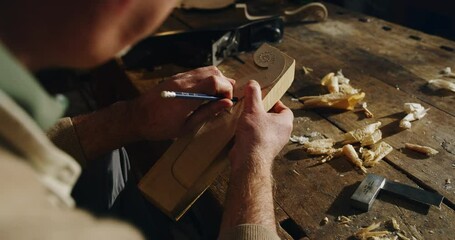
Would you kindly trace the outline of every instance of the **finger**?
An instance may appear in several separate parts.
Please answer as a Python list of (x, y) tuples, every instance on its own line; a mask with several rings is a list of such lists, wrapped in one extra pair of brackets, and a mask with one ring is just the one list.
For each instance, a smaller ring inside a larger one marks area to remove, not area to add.
[(206, 104), (202, 105), (196, 110), (193, 113), (188, 119), (186, 124), (186, 128), (192, 128), (207, 120), (215, 115), (225, 109), (233, 106), (233, 102), (228, 99), (222, 99), (222, 100), (210, 102)]
[(201, 91), (204, 93), (211, 94), (219, 96), (223, 96), (227, 98), (232, 98), (233, 96), (233, 85), (228, 79), (223, 76), (222, 77), (213, 75), (208, 77), (197, 86), (196, 87)]
[(275, 116), (279, 115), (278, 116), (284, 119), (286, 119), (286, 121), (292, 121), (294, 117), (293, 114), (293, 112), (285, 105), (280, 101), (278, 101), (273, 107), (271, 111), (276, 114), (275, 115)]
[(287, 109), (289, 109), (286, 105), (279, 100), (276, 104), (275, 102), (275, 105), (272, 107), (271, 112), (278, 113), (279, 113)]
[(221, 72), (217, 67), (213, 66), (206, 66), (208, 67), (203, 67), (176, 74), (171, 77), (171, 79), (197, 79), (201, 80), (206, 78), (210, 76), (224, 76)]
[(220, 70), (217, 67), (213, 66), (206, 66), (208, 67), (203, 67), (191, 70), (186, 73), (197, 78), (204, 79), (210, 76), (217, 76), (222, 77), (224, 76)]
[(234, 79), (228, 78), (226, 77), (227, 80), (234, 86), (236, 82)]
[(260, 86), (256, 81), (252, 80), (250, 80), (246, 85), (244, 91), (244, 111), (249, 112), (265, 111), (264, 110), (264, 109), (262, 101), (262, 93), (260, 87)]

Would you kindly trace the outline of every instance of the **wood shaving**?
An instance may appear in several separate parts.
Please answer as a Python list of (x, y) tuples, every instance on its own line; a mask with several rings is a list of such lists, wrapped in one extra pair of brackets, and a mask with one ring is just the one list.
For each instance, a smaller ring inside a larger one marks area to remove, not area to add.
[(426, 115), (430, 108), (426, 109), (420, 104), (418, 103), (405, 103), (403, 107), (405, 112), (408, 114), (400, 121), (400, 127), (405, 129), (409, 129), (412, 125), (411, 122), (422, 118)]
[(309, 154), (314, 155), (325, 155), (334, 156), (339, 155), (337, 154), (341, 151), (340, 149), (332, 148), (327, 148), (309, 147), (311, 148), (306, 148), (306, 152)]
[(321, 225), (325, 225), (328, 224), (329, 221), (328, 217), (324, 217), (321, 221)]
[(400, 239), (401, 240), (411, 240), (411, 239), (407, 237), (407, 236), (400, 232), (395, 233), (397, 234), (397, 235)]
[(364, 162), (371, 162), (375, 159), (375, 155), (374, 151), (371, 150), (366, 148), (361, 147), (359, 150), (359, 151), (361, 154), (362, 158)]
[(411, 232), (412, 237), (411, 239), (423, 240), (424, 239), (423, 237), (417, 229), (415, 225), (410, 225), (409, 228)]
[(330, 73), (328, 74), (322, 78), (321, 83), (321, 85), (327, 87), (327, 90), (331, 93), (338, 93), (339, 91), (339, 84), (338, 77), (336, 77), (334, 73)]
[(307, 96), (299, 98), (299, 100), (302, 100), (304, 105), (303, 108), (315, 108), (324, 107), (337, 109), (348, 110), (353, 110), (358, 103), (364, 99), (365, 93), (363, 92), (355, 94), (349, 94), (338, 92), (340, 93), (335, 93), (322, 95), (318, 96)]
[(325, 139), (318, 139), (308, 142), (307, 142), (302, 145), (306, 148), (332, 148), (335, 142), (333, 139), (329, 138)]
[(400, 230), (400, 227), (396, 219), (392, 217), (389, 221), (390, 226), (395, 230), (398, 231)]
[(313, 70), (313, 69), (308, 67), (302, 66), (302, 70), (303, 70), (305, 75), (306, 75), (310, 74)]
[(372, 112), (367, 108), (367, 103), (365, 102), (363, 103), (361, 104), (363, 105), (361, 105), (367, 119), (368, 118), (373, 118), (374, 116)]
[(447, 80), (439, 79), (433, 79), (428, 81), (428, 86), (431, 90), (436, 91), (441, 89), (448, 90), (454, 92), (455, 92), (455, 83)]
[(405, 148), (418, 152), (425, 154), (428, 156), (430, 156), (435, 155), (439, 153), (438, 151), (430, 147), (426, 146), (419, 145), (410, 143), (405, 143)]
[(447, 67), (443, 69), (440, 72), (443, 76), (448, 77), (455, 77), (455, 75), (452, 71), (450, 67)]
[(370, 124), (361, 128), (353, 130), (349, 132), (344, 134), (343, 137), (344, 139), (343, 144), (348, 144), (353, 143), (360, 142), (362, 146), (366, 146), (371, 145), (379, 141), (382, 137), (382, 133), (379, 129), (379, 126), (381, 126), (381, 122), (375, 122), (377, 123)]
[(381, 223), (374, 223), (369, 226), (365, 228), (362, 228), (354, 234), (354, 237), (360, 240), (367, 240), (371, 238), (378, 237), (384, 237), (392, 233), (388, 231), (372, 231), (380, 227)]
[(326, 87), (330, 94), (328, 94), (317, 96), (307, 96), (299, 98), (304, 104), (304, 108), (314, 108), (323, 107), (339, 109), (348, 110), (353, 110), (356, 105), (365, 98), (365, 93), (359, 90), (354, 88), (349, 84), (350, 80), (343, 75), (340, 69), (336, 74), (332, 72), (327, 74), (321, 80), (321, 85)]
[(302, 136), (292, 135), (290, 138), (290, 140), (291, 142), (301, 144), (301, 145), (305, 143), (309, 142), (309, 138)]
[(353, 164), (360, 169), (363, 173), (367, 173), (367, 171), (363, 164), (362, 160), (358, 157), (358, 155), (353, 146), (349, 144), (345, 144), (342, 149), (343, 153), (348, 159)]
[(341, 69), (338, 71), (337, 72), (335, 76), (338, 77), (339, 80), (338, 80), (340, 84), (348, 84), (350, 83), (350, 79), (346, 78), (342, 72), (342, 69)]
[(348, 217), (341, 215), (343, 216), (338, 216), (336, 220), (339, 224), (349, 224), (351, 222), (353, 222), (351, 221), (353, 220)]
[(363, 160), (364, 160), (363, 165), (366, 167), (372, 167), (374, 166), (386, 156), (393, 151), (393, 147), (387, 143), (382, 141), (382, 142), (373, 145), (371, 151), (369, 150), (365, 153), (361, 151)]

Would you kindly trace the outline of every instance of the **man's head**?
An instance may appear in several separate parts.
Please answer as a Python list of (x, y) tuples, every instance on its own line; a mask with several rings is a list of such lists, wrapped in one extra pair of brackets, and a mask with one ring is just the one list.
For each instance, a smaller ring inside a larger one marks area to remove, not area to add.
[(13, 1), (1, 1), (0, 6), (0, 40), (28, 67), (34, 70), (45, 67), (56, 66), (74, 67), (83, 68), (92, 67), (107, 60), (129, 45), (133, 44), (154, 31), (162, 22), (176, 4), (176, 0), (43, 0), (39, 1), (33, 0), (15, 0)]

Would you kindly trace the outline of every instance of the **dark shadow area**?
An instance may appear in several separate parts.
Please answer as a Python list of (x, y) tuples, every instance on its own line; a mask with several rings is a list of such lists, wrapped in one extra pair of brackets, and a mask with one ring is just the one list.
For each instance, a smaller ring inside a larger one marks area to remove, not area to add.
[(357, 121), (361, 121), (367, 118), (365, 114), (365, 111), (363, 110), (355, 110), (354, 113), (355, 113), (357, 117)]
[(296, 149), (288, 151), (284, 156), (287, 160), (292, 161), (299, 161), (305, 159), (309, 157), (305, 150), (301, 148), (300, 149)]
[(336, 217), (339, 216), (349, 216), (356, 215), (362, 213), (362, 211), (356, 209), (351, 207), (349, 203), (350, 203), (350, 199), (352, 195), (355, 191), (358, 186), (359, 186), (360, 182), (344, 187), (342, 191), (338, 195), (329, 208), (326, 213), (329, 215)]
[(280, 226), (294, 239), (300, 239), (305, 237), (309, 237), (307, 235), (301, 226), (296, 223), (293, 219), (289, 218), (279, 222)]
[(444, 97), (453, 96), (453, 92), (449, 91), (451, 90), (441, 89), (437, 90), (433, 90), (428, 87), (428, 85), (424, 85), (420, 87), (419, 90), (423, 93), (430, 96), (435, 96)]
[(319, 84), (311, 84), (309, 85), (303, 86), (299, 86), (299, 88), (297, 89), (292, 89), (292, 93), (297, 97), (308, 96), (318, 96), (327, 91), (324, 87)]
[[(344, 173), (352, 171), (358, 171), (349, 161), (345, 156), (342, 156), (335, 158), (328, 162), (327, 163), (339, 173)], [(359, 174), (361, 174), (360, 171)]]
[[(401, 119), (400, 120), (396, 120), (389, 123), (380, 127), (380, 129), (382, 132), (382, 138), (386, 138), (400, 133), (401, 132), (406, 130), (407, 129), (400, 128), (399, 124)], [(406, 114), (400, 113), (400, 115), (404, 117), (405, 115)]]
[(455, 16), (452, 10), (455, 6), (455, 3), (451, 1), (441, 0), (435, 0), (430, 2), (422, 0), (340, 0), (329, 0), (327, 1), (351, 10), (373, 16), (411, 28), (419, 30), (429, 34), (441, 36), (453, 40), (455, 39)]

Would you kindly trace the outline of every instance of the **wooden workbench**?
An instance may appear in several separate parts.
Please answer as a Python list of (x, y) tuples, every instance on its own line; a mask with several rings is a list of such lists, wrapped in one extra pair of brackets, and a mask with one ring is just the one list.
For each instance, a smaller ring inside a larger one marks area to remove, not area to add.
[[(361, 227), (395, 218), (403, 230), (419, 239), (454, 239), (455, 233), (455, 111), (455, 93), (430, 91), (425, 85), (428, 80), (436, 78), (444, 67), (455, 67), (455, 42), (429, 35), (378, 19), (349, 11), (329, 5), (329, 19), (324, 23), (286, 25), (283, 41), (275, 46), (296, 60), (296, 77), (294, 83), (282, 100), (293, 110), (295, 117), (293, 134), (300, 135), (318, 132), (327, 137), (332, 137), (376, 121), (381, 121), (384, 141), (393, 146), (395, 150), (378, 165), (370, 169), (369, 172), (382, 175), (389, 179), (437, 192), (446, 197), (441, 208), (426, 207), (390, 194), (380, 194), (369, 212), (363, 213), (349, 207), (349, 198), (364, 176), (354, 169), (346, 159), (341, 157), (324, 164), (318, 164), (317, 158), (307, 155), (300, 145), (288, 143), (277, 158), (274, 167), (276, 215), (280, 236), (284, 239), (348, 239)], [(340, 69), (350, 79), (353, 86), (364, 90), (369, 108), (374, 114), (374, 118), (368, 119), (360, 112), (324, 110), (302, 110), (303, 103), (290, 100), (291, 98), (326, 93), (319, 85), (320, 79), (326, 74)], [(401, 130), (397, 124), (405, 115), (402, 108), (404, 102), (415, 102), (431, 109), (426, 117), (414, 123), (410, 130)], [(228, 169), (210, 188), (210, 194), (222, 204), (228, 183)], [(430, 146), (438, 150), (439, 154), (429, 157), (403, 149), (406, 142)], [(188, 28), (188, 22), (183, 27), (177, 13), (162, 30), (175, 27)], [(346, 225), (337, 223), (335, 219), (342, 215), (350, 217), (353, 221)], [(313, 69), (310, 74), (304, 74), (303, 66)], [(132, 85), (143, 87), (143, 83), (136, 79)], [(329, 220), (327, 224), (320, 223), (326, 216)]]

